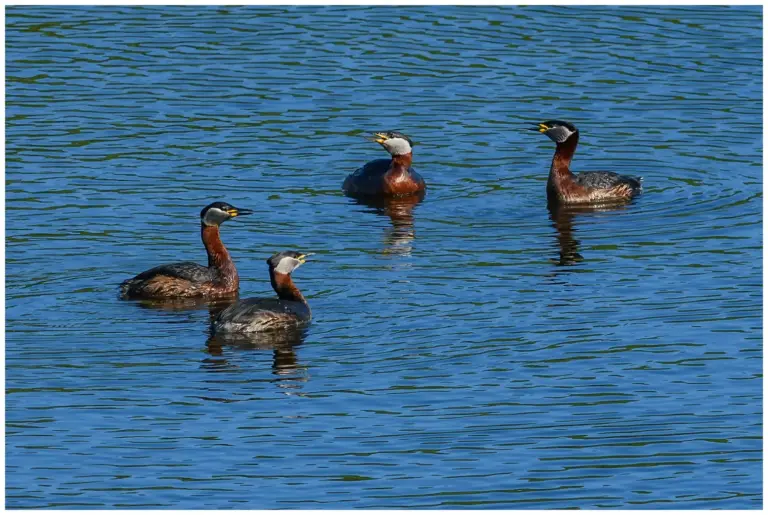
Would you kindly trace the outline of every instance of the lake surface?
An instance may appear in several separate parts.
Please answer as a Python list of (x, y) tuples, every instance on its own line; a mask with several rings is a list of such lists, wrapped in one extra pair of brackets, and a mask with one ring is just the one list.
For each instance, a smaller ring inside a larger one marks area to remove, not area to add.
[[(6, 506), (16, 508), (758, 508), (762, 506), (762, 12), (760, 7), (159, 7), (27, 7), (6, 8)], [(253, 345), (208, 342), (209, 307), (149, 306), (117, 299), (118, 283), (160, 263), (206, 259), (199, 237), (199, 210), (217, 199), (258, 212), (223, 225), (222, 235), (241, 273), (241, 296), (271, 296), (265, 258), (286, 248), (317, 253), (294, 277), (313, 308), (314, 321), (304, 333)], [(554, 146), (546, 137), (522, 129), (551, 118), (569, 120), (582, 132), (573, 170), (612, 170), (644, 177), (645, 194), (623, 210), (549, 213), (544, 185)], [(415, 139), (414, 166), (428, 181), (428, 195), (419, 205), (368, 206), (343, 197), (339, 187), (348, 172), (387, 153), (362, 135), (398, 128)]]

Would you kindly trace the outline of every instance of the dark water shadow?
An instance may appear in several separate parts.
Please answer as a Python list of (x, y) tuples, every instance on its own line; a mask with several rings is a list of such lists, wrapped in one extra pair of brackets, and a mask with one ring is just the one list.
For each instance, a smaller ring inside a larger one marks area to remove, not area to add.
[(574, 235), (575, 230), (574, 223), (578, 217), (599, 213), (624, 210), (628, 204), (593, 206), (565, 206), (549, 203), (548, 208), (552, 224), (556, 231), (556, 238), (559, 249), (559, 257), (551, 261), (557, 266), (570, 266), (579, 264), (585, 260), (584, 256), (579, 252), (580, 240), (576, 239)]
[(194, 298), (160, 299), (154, 299), (124, 300), (130, 302), (142, 309), (161, 311), (177, 312), (182, 311), (207, 310), (214, 316), (233, 303), (238, 299), (238, 294), (227, 297), (214, 299)]
[[(206, 342), (206, 351), (209, 356), (202, 360), (202, 369), (211, 372), (225, 372), (235, 370), (241, 367), (235, 358), (242, 352), (252, 352), (271, 351), (273, 355), (272, 366), (272, 373), (275, 377), (274, 382), (281, 388), (292, 390), (300, 389), (309, 377), (306, 373), (307, 367), (298, 361), (297, 349), (305, 342), (309, 330), (308, 326), (272, 331), (250, 335), (244, 335), (210, 336)], [(216, 315), (211, 314), (211, 321)]]
[(391, 221), (392, 227), (385, 230), (383, 254), (402, 255), (408, 256), (412, 250), (412, 242), (415, 238), (414, 221), (413, 213), (416, 205), (422, 201), (425, 196), (422, 194), (396, 198), (382, 199), (355, 199), (356, 203), (370, 208), (375, 214), (388, 217)]

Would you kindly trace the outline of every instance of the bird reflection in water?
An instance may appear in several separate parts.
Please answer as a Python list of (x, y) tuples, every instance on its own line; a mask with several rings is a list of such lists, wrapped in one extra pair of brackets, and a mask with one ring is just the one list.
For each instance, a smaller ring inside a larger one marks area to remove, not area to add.
[(549, 203), (548, 207), (553, 226), (557, 232), (556, 237), (559, 248), (559, 259), (553, 259), (552, 262), (558, 266), (568, 266), (575, 265), (585, 260), (579, 252), (579, 247), (580, 241), (574, 238), (574, 219), (578, 216), (610, 211), (615, 211), (624, 209), (627, 205), (565, 205), (554, 203)]
[[(303, 344), (306, 338), (309, 327), (301, 328), (288, 328), (280, 330), (249, 334), (218, 335), (209, 337), (206, 343), (207, 351), (210, 356), (203, 360), (203, 369), (213, 372), (224, 372), (236, 370), (240, 368), (232, 359), (237, 355), (231, 351), (242, 352), (271, 350), (273, 354), (272, 373), (275, 377), (274, 382), (289, 395), (301, 395), (297, 392), (309, 378), (306, 365), (300, 364), (297, 357), (296, 349)], [(212, 313), (211, 320), (216, 316)]]
[(235, 294), (231, 296), (213, 299), (197, 298), (180, 298), (158, 299), (143, 299), (135, 301), (136, 306), (144, 309), (175, 312), (180, 311), (190, 311), (203, 310), (207, 309), (214, 316), (237, 300), (238, 296)]
[(415, 238), (413, 211), (416, 205), (424, 199), (424, 193), (404, 197), (384, 198), (363, 198), (354, 200), (359, 204), (371, 208), (376, 214), (390, 218), (392, 227), (385, 230), (384, 240), (385, 246), (382, 253), (386, 254), (408, 256), (412, 250), (412, 242)]

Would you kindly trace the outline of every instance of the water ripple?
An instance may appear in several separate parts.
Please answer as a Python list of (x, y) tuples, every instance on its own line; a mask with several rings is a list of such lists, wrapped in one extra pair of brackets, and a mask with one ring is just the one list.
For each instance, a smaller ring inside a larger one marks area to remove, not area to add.
[[(745, 509), (762, 504), (762, 287), (759, 265), (762, 254), (762, 11), (755, 7), (401, 6), (260, 7), (254, 6), (19, 6), (6, 9), (7, 506), (15, 508), (600, 508)], [(207, 332), (216, 306), (122, 302), (115, 297), (119, 281), (158, 263), (204, 259), (196, 220), (200, 208), (216, 198), (257, 210), (256, 216), (226, 224), (221, 233), (239, 268), (243, 295), (271, 295), (264, 259), (276, 250), (298, 248), (318, 253), (294, 278), (313, 306), (314, 321), (307, 331), (266, 341), (216, 341)], [(644, 177), (646, 195), (622, 209), (547, 211), (544, 190), (553, 144), (521, 129), (550, 117), (571, 120), (583, 134), (573, 165), (576, 171), (607, 169)], [(366, 161), (384, 156), (361, 135), (398, 127), (415, 140), (415, 167), (430, 184), (421, 204), (368, 205), (345, 199), (339, 191), (342, 178)]]

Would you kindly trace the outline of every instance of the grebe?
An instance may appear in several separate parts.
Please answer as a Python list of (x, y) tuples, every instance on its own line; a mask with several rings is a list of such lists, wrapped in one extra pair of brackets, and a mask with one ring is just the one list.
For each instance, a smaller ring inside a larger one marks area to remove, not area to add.
[(554, 120), (537, 124), (537, 128), (531, 130), (545, 134), (557, 144), (550, 170), (547, 186), (547, 195), (549, 202), (568, 204), (598, 204), (624, 202), (642, 193), (641, 177), (634, 177), (621, 175), (611, 172), (585, 172), (575, 176), (569, 168), (573, 156), (578, 143), (579, 135), (578, 129), (569, 122)]
[(304, 263), (308, 254), (291, 251), (285, 251), (273, 255), (267, 261), (272, 286), (279, 298), (251, 298), (239, 300), (221, 312), (212, 322), (211, 331), (213, 336), (242, 333), (250, 333), (293, 328), (309, 322), (311, 318), (311, 311), (305, 298), (294, 284), (290, 274)]
[(182, 262), (158, 266), (125, 281), (120, 286), (121, 294), (124, 298), (137, 299), (159, 299), (200, 297), (215, 298), (237, 294), (239, 286), (239, 277), (234, 264), (227, 250), (220, 239), (219, 228), (220, 224), (231, 218), (252, 214), (252, 210), (236, 208), (224, 202), (214, 202), (203, 209), (200, 214), (202, 240), (208, 255), (208, 267), (192, 262)]
[(411, 168), (413, 143), (409, 137), (399, 132), (390, 131), (375, 133), (371, 140), (381, 144), (391, 155), (392, 159), (379, 159), (369, 162), (348, 176), (343, 183), (342, 189), (346, 195), (357, 198), (366, 197), (391, 197), (424, 194), (426, 185), (422, 177)]

